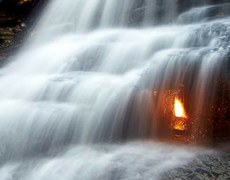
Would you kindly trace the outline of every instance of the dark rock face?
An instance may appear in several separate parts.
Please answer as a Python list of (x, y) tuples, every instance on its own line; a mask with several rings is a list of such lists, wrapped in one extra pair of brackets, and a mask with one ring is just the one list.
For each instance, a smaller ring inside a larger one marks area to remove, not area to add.
[(34, 20), (30, 17), (32, 10), (43, 0), (0, 0), (0, 65), (5, 60), (9, 53), (11, 53), (19, 47), (22, 42), (24, 35), (26, 35), (33, 21)]

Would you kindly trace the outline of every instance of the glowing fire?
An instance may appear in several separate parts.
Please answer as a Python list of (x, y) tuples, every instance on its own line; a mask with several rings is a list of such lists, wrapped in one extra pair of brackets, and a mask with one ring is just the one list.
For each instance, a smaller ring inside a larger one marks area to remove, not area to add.
[(177, 98), (175, 98), (174, 107), (174, 113), (176, 117), (185, 118), (187, 118), (185, 110), (182, 102)]
[(182, 102), (177, 98), (175, 98), (174, 107), (174, 113), (175, 117), (177, 117), (174, 122), (173, 125), (174, 123), (173, 127), (175, 130), (179, 130), (182, 131), (186, 130), (186, 126), (187, 122), (186, 123), (187, 116)]

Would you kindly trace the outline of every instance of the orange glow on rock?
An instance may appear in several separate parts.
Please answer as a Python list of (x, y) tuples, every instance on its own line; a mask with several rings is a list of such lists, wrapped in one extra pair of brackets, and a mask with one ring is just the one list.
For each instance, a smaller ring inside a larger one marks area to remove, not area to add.
[(174, 128), (174, 130), (185, 131), (187, 128), (185, 119), (180, 119), (182, 118), (178, 119), (174, 122), (173, 130)]

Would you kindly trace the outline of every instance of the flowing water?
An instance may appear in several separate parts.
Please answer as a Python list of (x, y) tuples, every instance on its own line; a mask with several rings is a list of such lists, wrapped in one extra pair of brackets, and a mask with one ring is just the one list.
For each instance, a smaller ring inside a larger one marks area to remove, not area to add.
[(215, 99), (219, 74), (227, 68), (227, 59), (229, 55), (230, 22), (228, 17), (222, 14), (210, 20), (208, 12), (210, 6), (204, 6), (181, 13), (177, 1), (169, 0), (102, 0), (52, 0), (48, 4), (35, 28), (24, 49), (1, 70), (0, 87), (0, 158), (1, 165), (0, 174), (0, 180), (35, 180), (106, 179), (158, 179), (163, 172), (189, 162), (201, 151), (195, 148), (175, 146), (153, 142), (148, 140), (164, 135), (168, 136), (170, 130), (160, 123), (161, 117), (159, 110), (162, 104), (158, 98), (154, 98), (153, 92), (163, 92), (169, 90), (178, 90), (183, 85), (187, 99), (186, 107), (190, 117), (194, 117), (194, 123), (190, 133), (197, 139), (200, 135), (196, 129), (202, 130), (207, 127), (208, 118), (202, 118), (209, 113), (210, 105)]

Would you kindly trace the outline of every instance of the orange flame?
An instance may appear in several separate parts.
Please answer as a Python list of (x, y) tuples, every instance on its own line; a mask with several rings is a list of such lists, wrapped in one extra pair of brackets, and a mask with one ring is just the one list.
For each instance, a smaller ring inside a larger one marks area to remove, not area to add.
[(187, 116), (182, 102), (176, 97), (175, 99), (174, 106), (174, 115), (177, 117), (183, 118), (187, 118)]

